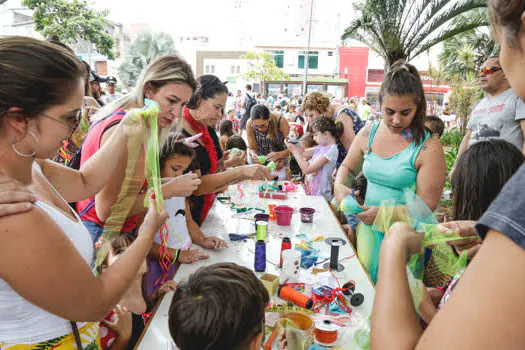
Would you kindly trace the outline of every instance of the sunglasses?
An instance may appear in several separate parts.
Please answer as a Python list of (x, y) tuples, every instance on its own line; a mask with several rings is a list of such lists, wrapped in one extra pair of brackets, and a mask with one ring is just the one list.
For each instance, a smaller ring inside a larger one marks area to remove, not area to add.
[(254, 123), (256, 122), (252, 122), (253, 127), (258, 130), (264, 130), (268, 128), (269, 126), (269, 122), (268, 122), (264, 124), (260, 124), (258, 125)]
[(68, 117), (67, 120), (63, 120), (53, 117), (50, 116), (46, 114), (42, 113), (43, 116), (54, 121), (62, 124), (68, 126), (71, 130), (69, 136), (71, 136), (75, 131), (79, 125), (81, 121), (83, 113), (83, 108), (80, 108), (75, 114)]
[(482, 75), (490, 75), (496, 72), (501, 71), (502, 71), (502, 68), (498, 67), (497, 67), (491, 66), (493, 67), (485, 67), (480, 69), (479, 74)]

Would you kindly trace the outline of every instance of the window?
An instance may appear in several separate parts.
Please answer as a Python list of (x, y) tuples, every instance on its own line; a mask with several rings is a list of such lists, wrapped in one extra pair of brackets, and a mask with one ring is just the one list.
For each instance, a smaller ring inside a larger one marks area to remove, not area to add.
[(235, 74), (236, 67), (232, 65), (230, 68), (230, 74)]
[(214, 74), (215, 74), (215, 65), (211, 65), (211, 72), (209, 73)]
[(272, 54), (275, 61), (277, 67), (279, 68), (283, 68), (284, 66), (284, 51), (282, 50), (273, 50), (269, 51), (266, 51)]
[[(308, 61), (308, 68), (311, 69), (318, 69), (318, 64), (319, 52), (317, 51), (311, 51), (309, 52)], [(302, 51), (299, 53), (298, 60), (298, 68), (300, 69), (304, 69), (305, 67), (305, 61), (306, 51)]]
[(207, 65), (206, 64), (205, 73), (210, 73), (210, 67), (211, 66)]
[(333, 51), (328, 51), (328, 56), (331, 56), (329, 57), (333, 56)]
[(237, 66), (236, 69), (236, 74), (240, 74), (240, 66)]

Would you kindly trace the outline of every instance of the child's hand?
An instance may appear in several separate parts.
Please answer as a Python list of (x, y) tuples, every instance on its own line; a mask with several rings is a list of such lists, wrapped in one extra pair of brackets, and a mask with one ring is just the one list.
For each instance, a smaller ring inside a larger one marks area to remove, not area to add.
[(163, 189), (167, 193), (165, 197), (167, 198), (176, 197), (187, 197), (191, 195), (198, 187), (202, 182), (198, 175), (191, 172), (186, 174), (176, 177), (170, 180), (166, 183), (162, 185)]
[(375, 206), (365, 206), (359, 205), (359, 208), (363, 210), (363, 212), (356, 214), (359, 220), (363, 222), (364, 224), (371, 225), (373, 224), (377, 215), (379, 211), (379, 207)]
[(152, 302), (156, 301), (157, 300), (167, 293), (168, 291), (173, 290), (171, 291), (176, 291), (177, 287), (178, 287), (176, 282), (172, 280), (168, 280), (157, 289), (150, 298)]
[(207, 237), (203, 239), (201, 246), (208, 249), (216, 249), (223, 248), (227, 246), (226, 242), (221, 239), (217, 237)]
[(193, 250), (181, 251), (178, 261), (181, 263), (192, 263), (196, 261), (209, 258), (209, 255), (198, 250), (199, 249), (195, 249)]
[(114, 320), (104, 320), (101, 322), (116, 333), (117, 333), (119, 338), (126, 339), (130, 340), (132, 332), (132, 316), (131, 312), (121, 305), (117, 305), (113, 310), (114, 314)]
[(287, 140), (285, 140), (285, 144), (288, 149), (292, 152), (293, 152), (298, 149), (301, 148), (296, 145), (298, 144), (291, 143)]
[(168, 218), (168, 214), (165, 207), (164, 202), (162, 202), (158, 213), (157, 212), (156, 201), (152, 190), (148, 191), (149, 199), (149, 208), (147, 213), (144, 218), (143, 222), (139, 229), (138, 234), (140, 236), (147, 235), (148, 239), (152, 239), (156, 233), (164, 223), (167, 218)]

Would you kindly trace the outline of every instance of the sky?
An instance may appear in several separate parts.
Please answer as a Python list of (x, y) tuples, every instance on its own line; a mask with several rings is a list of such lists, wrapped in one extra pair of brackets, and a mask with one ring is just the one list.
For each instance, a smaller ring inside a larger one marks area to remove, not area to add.
[[(98, 10), (106, 9), (110, 10), (109, 19), (123, 24), (142, 23), (147, 23), (151, 25), (154, 30), (164, 31), (175, 36), (179, 34), (196, 33), (211, 30), (219, 22), (223, 20), (220, 15), (220, 3), (222, 0), (178, 0), (171, 1), (163, 0), (91, 0), (93, 7)], [(184, 12), (181, 11), (181, 6), (184, 6)]]

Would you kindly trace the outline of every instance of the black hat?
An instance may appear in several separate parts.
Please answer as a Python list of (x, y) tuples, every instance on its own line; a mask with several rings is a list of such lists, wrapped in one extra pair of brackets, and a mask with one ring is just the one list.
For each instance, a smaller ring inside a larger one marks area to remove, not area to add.
[(106, 79), (106, 83), (112, 83), (117, 84), (117, 79), (113, 76), (108, 76)]
[(107, 78), (104, 78), (100, 76), (94, 71), (92, 70), (90, 73), (90, 77), (89, 81), (92, 82), (92, 81), (96, 81), (100, 83), (106, 82), (107, 80)]

